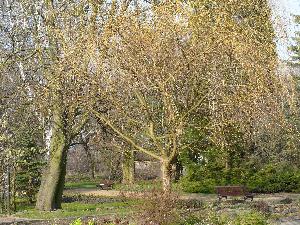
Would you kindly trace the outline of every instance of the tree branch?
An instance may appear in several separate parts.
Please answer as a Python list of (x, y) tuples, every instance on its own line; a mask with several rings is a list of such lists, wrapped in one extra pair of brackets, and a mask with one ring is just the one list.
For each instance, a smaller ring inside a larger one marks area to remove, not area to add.
[(80, 120), (77, 124), (76, 123), (74, 127), (72, 127), (71, 136), (70, 134), (71, 138), (72, 139), (79, 134), (82, 129), (87, 122), (88, 122), (89, 118), (89, 113), (87, 112), (83, 114), (82, 117), (81, 122)]
[(93, 109), (91, 107), (90, 110), (95, 116), (101, 120), (106, 124), (115, 132), (122, 138), (132, 145), (134, 147), (139, 151), (144, 153), (156, 159), (161, 160), (163, 159), (161, 157), (146, 149), (140, 146), (130, 137), (122, 132), (114, 125), (106, 118), (102, 115)]

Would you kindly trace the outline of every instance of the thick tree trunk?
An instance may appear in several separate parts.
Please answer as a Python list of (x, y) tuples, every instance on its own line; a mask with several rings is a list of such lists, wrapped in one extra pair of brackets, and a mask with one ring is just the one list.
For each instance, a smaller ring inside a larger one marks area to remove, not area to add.
[(122, 170), (123, 174), (123, 178), (122, 183), (127, 184), (133, 184), (134, 182), (134, 154), (132, 149), (128, 149), (130, 150), (125, 150), (123, 154)]
[(171, 181), (172, 171), (172, 167), (171, 163), (167, 160), (162, 160), (161, 165), (162, 179), (162, 183), (163, 191), (166, 192), (170, 192), (171, 190)]
[(36, 209), (43, 211), (49, 211), (61, 208), (62, 195), (65, 181), (67, 155), (67, 153), (69, 146), (69, 141), (66, 134), (65, 127), (65, 122), (63, 114), (60, 110), (56, 110), (54, 117), (54, 123), (51, 140), (50, 147), (50, 157), (47, 169), (45, 171), (42, 178), (42, 183), (40, 187), (39, 192), (37, 196)]

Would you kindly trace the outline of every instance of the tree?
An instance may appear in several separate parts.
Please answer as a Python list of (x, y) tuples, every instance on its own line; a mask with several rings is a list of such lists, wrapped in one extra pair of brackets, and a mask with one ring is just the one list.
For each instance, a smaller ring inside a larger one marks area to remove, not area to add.
[(127, 184), (133, 184), (134, 182), (135, 169), (134, 158), (134, 152), (132, 148), (131, 147), (127, 147), (127, 148), (123, 150), (122, 168), (122, 183)]
[[(295, 66), (299, 65), (300, 61), (300, 32), (296, 32), (296, 36), (293, 38), (294, 42), (294, 43), (289, 49), (291, 52), (292, 53), (291, 58), (292, 64)], [(299, 15), (295, 15), (294, 18), (296, 24), (300, 25), (300, 17)]]
[[(289, 76), (290, 80), (286, 81), (290, 83), (288, 93), (291, 97), (286, 105), (286, 112), (288, 120), (291, 125), (290, 131), (283, 134), (282, 136), (288, 141), (286, 145), (286, 150), (283, 155), (283, 157), (288, 159), (292, 164), (299, 166), (300, 159), (299, 148), (299, 139), (300, 141), (299, 130), (300, 126), (299, 121), (300, 116), (299, 111), (300, 105), (299, 98), (300, 100), (299, 90), (300, 58), (300, 33), (298, 30), (293, 38), (294, 44), (289, 47), (289, 50), (291, 54), (291, 59), (283, 66), (288, 66), (290, 70), (288, 71), (290, 72)], [(299, 26), (300, 24), (300, 18), (299, 14), (294, 16), (295, 23)]]
[(49, 160), (37, 198), (37, 208), (41, 210), (52, 210), (61, 207), (61, 201), (66, 169), (67, 151), (74, 138), (78, 135), (88, 119), (88, 114), (83, 109), (84, 103), (89, 99), (88, 94), (92, 86), (87, 80), (91, 73), (89, 65), (90, 61), (85, 39), (88, 33), (93, 32), (93, 19), (89, 18), (82, 2), (56, 1), (22, 1), (17, 4), (13, 0), (4, 2), (2, 8), (8, 22), (0, 30), (5, 34), (6, 42), (3, 61), (15, 68), (21, 82), (17, 83), (17, 78), (13, 82), (17, 85), (24, 86), (26, 91), (24, 98), (30, 101), (34, 108), (33, 112), (41, 120), (47, 121), (50, 128), (47, 132), (51, 134)]
[[(100, 100), (95, 105), (92, 101), (96, 92), (101, 86), (95, 81), (95, 59), (106, 60), (101, 57), (103, 49), (104, 43), (108, 43), (111, 36), (113, 22), (116, 14), (124, 11), (128, 8), (131, 1), (103, 1), (99, 3), (98, 1), (45, 1), (43, 5), (44, 9), (38, 17), (43, 20), (42, 29), (37, 28), (34, 36), (37, 44), (37, 58), (40, 66), (42, 66), (41, 73), (43, 74), (44, 88), (38, 90), (46, 92), (41, 102), (45, 103), (47, 98), (49, 104), (50, 114), (52, 121), (52, 135), (50, 145), (50, 157), (48, 167), (44, 175), (38, 196), (36, 206), (40, 210), (50, 210), (61, 208), (61, 201), (66, 170), (67, 151), (73, 140), (81, 131), (89, 118), (89, 112), (85, 110), (85, 106), (89, 101), (93, 107), (105, 112), (105, 108)], [(47, 45), (43, 46), (46, 39)], [(41, 50), (45, 46), (45, 50)]]
[(171, 167), (181, 149), (185, 148), (182, 138), (188, 128), (198, 126), (194, 123), (199, 115), (210, 122), (206, 125), (222, 143), (222, 133), (226, 124), (236, 124), (237, 128), (244, 132), (249, 131), (255, 119), (259, 116), (263, 118), (260, 122), (262, 126), (267, 126), (270, 120), (276, 120), (272, 115), (275, 109), (280, 113), (280, 105), (278, 100), (280, 83), (275, 71), (277, 63), (277, 57), (273, 40), (274, 34), (270, 20), (270, 10), (266, 0), (256, 5), (249, 1), (216, 2), (212, 1), (194, 1), (190, 4), (163, 2), (151, 7), (150, 14), (139, 14), (134, 11), (116, 19), (116, 28), (107, 48), (105, 67), (102, 61), (97, 63), (97, 71), (102, 83), (101, 95), (112, 105), (106, 115), (91, 109), (95, 116), (108, 126), (137, 150), (161, 161), (164, 191), (170, 190)]

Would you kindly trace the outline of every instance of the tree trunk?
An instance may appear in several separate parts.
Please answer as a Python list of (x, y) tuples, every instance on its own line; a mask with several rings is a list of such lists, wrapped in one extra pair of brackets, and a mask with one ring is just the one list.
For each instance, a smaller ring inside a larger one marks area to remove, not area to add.
[(177, 160), (175, 164), (175, 169), (174, 173), (175, 172), (174, 176), (174, 180), (177, 182), (179, 181), (182, 175), (183, 167), (180, 161)]
[(91, 157), (90, 163), (91, 163), (90, 167), (91, 177), (93, 179), (95, 179), (95, 161), (93, 157)]
[(166, 192), (170, 192), (171, 190), (171, 183), (172, 167), (171, 163), (167, 160), (162, 160), (161, 165), (162, 179), (162, 183), (163, 191)]
[(91, 152), (90, 152), (91, 150), (88, 145), (89, 144), (85, 144), (84, 147), (87, 157), (89, 165), (89, 171), (92, 179), (95, 179), (95, 162), (94, 157), (93, 157)]
[(36, 209), (43, 211), (49, 211), (61, 208), (61, 204), (63, 191), (65, 180), (66, 169), (67, 153), (69, 146), (69, 142), (64, 128), (66, 127), (65, 124), (64, 115), (59, 109), (55, 109), (54, 116), (53, 115), (54, 121), (50, 146), (50, 157), (49, 162), (47, 168), (44, 173), (42, 179), (42, 183), (40, 187), (39, 192), (37, 196)]
[(7, 202), (7, 212), (10, 216), (11, 212), (11, 175), (10, 166), (8, 166), (7, 169), (7, 200), (6, 198)]
[(123, 154), (123, 161), (122, 166), (123, 178), (122, 183), (127, 184), (133, 184), (134, 182), (134, 154), (132, 149), (128, 149), (130, 150), (125, 150)]

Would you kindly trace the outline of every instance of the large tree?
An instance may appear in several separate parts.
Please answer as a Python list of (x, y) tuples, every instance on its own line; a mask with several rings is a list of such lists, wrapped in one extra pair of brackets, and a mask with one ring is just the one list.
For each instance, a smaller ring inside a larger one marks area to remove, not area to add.
[(274, 34), (270, 18), (270, 11), (267, 1), (259, 1), (254, 5), (249, 1), (194, 1), (190, 4), (169, 2), (151, 5), (148, 11), (132, 11), (115, 19), (114, 32), (107, 47), (105, 64), (99, 60), (96, 68), (102, 84), (98, 93), (111, 104), (108, 113), (104, 114), (91, 109), (96, 116), (110, 127), (137, 150), (160, 161), (162, 166), (163, 184), (164, 190), (170, 190), (171, 167), (181, 149), (185, 148), (182, 138), (187, 128), (200, 126), (196, 122), (201, 115), (202, 119), (209, 118), (209, 123), (205, 125), (221, 139), (225, 125), (233, 123), (244, 131), (249, 131), (253, 124), (253, 120), (260, 118), (260, 123), (266, 126), (275, 120), (274, 112), (280, 112), (280, 106), (278, 102), (278, 94), (279, 82), (275, 73), (277, 58), (273, 40)]
[(91, 32), (95, 32), (94, 25), (95, 18), (89, 18), (89, 12), (85, 10), (85, 2), (71, 1), (17, 1), (11, 0), (2, 4), (4, 17), (6, 21), (0, 32), (3, 32), (6, 45), (2, 47), (7, 50), (3, 61), (17, 69), (18, 80), (13, 78), (9, 81), (26, 89), (25, 99), (30, 100), (35, 115), (42, 121), (46, 121), (48, 127), (47, 132), (51, 137), (49, 144), (49, 158), (37, 199), (37, 208), (41, 210), (53, 210), (61, 207), (61, 200), (66, 170), (66, 161), (67, 151), (73, 140), (80, 132), (88, 118), (88, 113), (84, 111), (84, 104), (89, 98), (89, 93), (91, 93), (92, 83), (87, 81), (91, 73), (90, 60), (88, 46), (93, 40), (86, 42), (87, 37)]
[[(24, 86), (27, 91), (25, 98), (30, 99), (36, 114), (41, 120), (45, 120), (49, 128), (45, 131), (51, 138), (49, 142), (49, 154), (48, 165), (45, 171), (37, 200), (36, 207), (40, 210), (51, 210), (60, 208), (66, 170), (67, 150), (83, 128), (89, 118), (89, 114), (84, 107), (91, 99), (91, 95), (97, 92), (92, 90), (97, 83), (94, 74), (95, 59), (102, 56), (102, 52), (105, 51), (105, 43), (109, 43), (116, 15), (125, 12), (133, 1), (122, 0), (118, 1), (96, 1), (92, 0), (70, 1), (46, 0), (41, 1), (33, 0), (9, 0), (1, 3), (1, 12), (4, 19), (1, 28), (2, 38), (1, 46), (4, 51), (3, 58), (1, 54), (1, 70), (7, 64), (13, 65), (22, 81), (20, 85)], [(103, 108), (98, 100), (97, 104), (91, 104), (102, 112)]]

